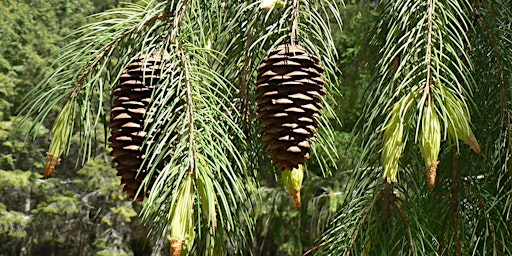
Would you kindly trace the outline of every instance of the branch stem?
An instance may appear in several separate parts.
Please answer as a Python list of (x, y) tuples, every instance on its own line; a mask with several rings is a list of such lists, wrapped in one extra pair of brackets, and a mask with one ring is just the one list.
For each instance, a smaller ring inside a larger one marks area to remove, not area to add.
[(298, 44), (299, 40), (298, 29), (299, 9), (299, 1), (301, 0), (293, 0), (293, 7), (291, 21), (291, 32), (292, 44)]
[(433, 44), (432, 46), (433, 28), (433, 14), (435, 10), (435, 5), (434, 0), (428, 0), (427, 3), (427, 43), (426, 50), (427, 50), (425, 58), (426, 74), (426, 79), (425, 92), (427, 96), (430, 94), (432, 83), (433, 85), (432, 70), (432, 52)]
[(179, 55), (185, 86), (186, 93), (187, 111), (187, 128), (189, 149), (189, 167), (187, 173), (189, 175), (193, 175), (195, 171), (196, 165), (196, 152), (197, 150), (195, 142), (194, 107), (194, 103), (192, 94), (191, 77), (187, 58), (185, 53), (179, 41), (179, 30), (181, 22), (184, 16), (185, 11), (189, 0), (183, 0), (178, 3), (176, 7), (178, 11), (174, 20), (173, 29), (171, 35), (171, 40), (172, 44), (174, 44)]
[(189, 151), (190, 152), (189, 157), (189, 167), (188, 174), (193, 174), (195, 169), (195, 161), (196, 155), (195, 157), (196, 148), (195, 141), (194, 108), (193, 98), (192, 93), (191, 80), (190, 73), (187, 60), (184, 52), (180, 45), (176, 41), (176, 47), (179, 52), (180, 60), (182, 67), (183, 71), (186, 94), (187, 102), (187, 115), (188, 119), (187, 123), (188, 129)]
[[(496, 41), (495, 36), (486, 20), (483, 15), (479, 15), (479, 20), (482, 22), (489, 37), (490, 43), (492, 47), (495, 61), (496, 61), (497, 69), (499, 75), (500, 87), (500, 105), (502, 110), (503, 120), (503, 128), (506, 132), (508, 138), (511, 138), (512, 134), (510, 123), (510, 119), (507, 108), (507, 103), (508, 99), (507, 95), (503, 69), (501, 56), (500, 56), (498, 48)], [(512, 154), (512, 143), (509, 143), (509, 152), (507, 156), (508, 160), (509, 167), (512, 167), (512, 158), (510, 154)]]
[(462, 256), (461, 247), (461, 234), (459, 224), (459, 219), (458, 208), (459, 200), (458, 196), (459, 190), (459, 153), (455, 152), (454, 156), (453, 171), (453, 177), (451, 189), (451, 206), (454, 224), (455, 226), (455, 238), (456, 256)]
[[(81, 88), (85, 82), (87, 78), (91, 72), (100, 62), (102, 60), (111, 53), (116, 45), (122, 41), (127, 37), (135, 32), (141, 26), (135, 26), (118, 37), (113, 41), (106, 46), (103, 51), (100, 52), (92, 62), (85, 70), (83, 74), (80, 77), (77, 83), (74, 87), (70, 96), (70, 99), (79, 93)], [(158, 20), (167, 18), (173, 15), (173, 13), (165, 12), (154, 16), (144, 22), (143, 26), (154, 22)]]
[(412, 234), (409, 222), (407, 216), (405, 212), (395, 197), (393, 201), (393, 203), (395, 207), (398, 211), (400, 214), (403, 221), (409, 237), (409, 241), (411, 249), (411, 255), (415, 256), (416, 254), (417, 256), (415, 249)]

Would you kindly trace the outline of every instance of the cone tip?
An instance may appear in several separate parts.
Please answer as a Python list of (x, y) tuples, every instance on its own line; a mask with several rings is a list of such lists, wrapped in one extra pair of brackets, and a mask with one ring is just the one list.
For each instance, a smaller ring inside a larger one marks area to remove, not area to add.
[(436, 162), (428, 164), (427, 164), (426, 168), (427, 176), (427, 184), (429, 189), (433, 189), (436, 183), (436, 172), (439, 161), (436, 161)]
[(481, 150), (478, 142), (475, 136), (473, 135), (468, 138), (467, 143), (473, 150), (477, 155), (481, 156)]
[(182, 251), (183, 245), (185, 242), (185, 240), (183, 239), (172, 238), (169, 236), (166, 238), (169, 240), (170, 244), (170, 255), (173, 256), (180, 256)]
[(300, 189), (289, 189), (288, 191), (291, 197), (296, 210), (299, 211), (301, 210), (301, 200)]
[(44, 179), (47, 179), (51, 177), (54, 171), (56, 166), (59, 162), (60, 159), (57, 156), (52, 153), (48, 153), (47, 156), (46, 163), (44, 171)]

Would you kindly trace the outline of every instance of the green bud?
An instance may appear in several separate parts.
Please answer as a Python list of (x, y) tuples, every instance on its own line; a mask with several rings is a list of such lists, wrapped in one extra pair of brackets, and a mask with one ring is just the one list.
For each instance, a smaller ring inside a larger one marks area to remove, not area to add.
[(303, 165), (299, 165), (299, 167), (295, 169), (291, 170), (285, 170), (281, 172), (281, 176), (283, 183), (287, 189), (292, 199), (295, 207), (299, 212), (301, 208), (301, 203), (300, 190), (301, 188), (304, 175), (304, 170)]
[(404, 119), (406, 118), (408, 110), (411, 106), (413, 102), (414, 97), (411, 93), (400, 100), (400, 101), (395, 104), (392, 110), (387, 117), (386, 124), (383, 129), (384, 133), (383, 143), (384, 143), (381, 156), (381, 160), (383, 164), (384, 172), (384, 178), (386, 178), (387, 182), (397, 182), (398, 165), (399, 159), (405, 146), (404, 139)]
[(397, 182), (398, 164), (399, 159), (402, 153), (403, 135), (403, 131), (404, 127), (399, 115), (393, 115), (389, 120), (389, 121), (384, 129), (384, 144), (381, 157), (381, 160), (383, 164), (384, 172), (384, 176), (388, 182)]
[(193, 184), (194, 180), (191, 174), (187, 174), (184, 179), (183, 183), (181, 184), (171, 213), (170, 234), (168, 238), (171, 245), (171, 256), (180, 256), (183, 250), (190, 249), (193, 244), (195, 236), (194, 229), (194, 209), (193, 211), (195, 197), (194, 196)]
[(46, 162), (44, 173), (44, 177), (47, 178), (51, 177), (52, 174), (60, 160), (60, 156), (68, 149), (69, 143), (70, 138), (73, 127), (73, 113), (75, 104), (73, 100), (69, 100), (62, 109), (57, 118), (51, 131), (52, 137)]
[(445, 97), (444, 101), (448, 116), (447, 117), (447, 122), (448, 132), (450, 136), (455, 140), (462, 140), (467, 144), (479, 155), (481, 155), (481, 151), (478, 142), (471, 129), (470, 125), (470, 121), (469, 112), (464, 103), (460, 99), (456, 97), (450, 92), (445, 90), (443, 92)]
[(274, 8), (281, 8), (285, 6), (286, 5), (286, 1), (280, 0), (262, 0), (260, 4), (260, 10), (264, 11), (268, 11)]
[(422, 123), (420, 141), (420, 148), (421, 154), (425, 162), (427, 175), (427, 183), (429, 188), (432, 189), (435, 184), (436, 176), (436, 172), (438, 164), (438, 156), (440, 151), (441, 137), (441, 125), (435, 109), (429, 101), (425, 106), (423, 110)]

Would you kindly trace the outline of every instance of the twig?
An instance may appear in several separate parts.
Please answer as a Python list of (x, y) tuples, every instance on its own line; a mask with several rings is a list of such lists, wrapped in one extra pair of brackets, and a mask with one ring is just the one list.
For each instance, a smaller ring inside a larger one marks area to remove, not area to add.
[(397, 209), (400, 214), (405, 226), (409, 237), (409, 241), (411, 249), (411, 254), (414, 256), (416, 255), (414, 244), (411, 231), (409, 222), (407, 216), (405, 212), (400, 205), (397, 200), (393, 200), (394, 205)]
[[(483, 24), (489, 37), (491, 45), (493, 49), (494, 56), (496, 63), (498, 71), (500, 83), (500, 94), (501, 98), (500, 101), (500, 105), (502, 110), (503, 118), (503, 128), (506, 132), (509, 139), (511, 136), (510, 119), (507, 108), (507, 100), (508, 102), (507, 96), (503, 69), (502, 62), (498, 49), (497, 42), (496, 44), (495, 36), (486, 20), (483, 15), (478, 15), (478, 20), (480, 20)], [(512, 167), (512, 158), (510, 154), (512, 154), (512, 143), (509, 143), (508, 163), (509, 167)], [(478, 11), (479, 7), (477, 4), (476, 8)]]
[(453, 177), (451, 189), (451, 202), (452, 214), (454, 219), (455, 227), (455, 235), (456, 255), (458, 256), (462, 256), (461, 250), (460, 231), (459, 223), (458, 206), (458, 194), (459, 190), (458, 186), (459, 170), (459, 153), (455, 152), (454, 156), (453, 171)]
[(191, 83), (191, 78), (187, 59), (185, 53), (178, 40), (179, 36), (179, 27), (185, 12), (188, 2), (188, 0), (185, 0), (180, 2), (177, 7), (178, 8), (178, 12), (174, 21), (174, 27), (171, 38), (171, 42), (175, 45), (176, 49), (179, 53), (181, 65), (183, 70), (187, 101), (188, 108), (187, 112), (188, 122), (189, 150), (190, 154), (189, 159), (189, 167), (188, 174), (193, 176), (195, 169), (196, 154), (195, 133), (194, 121), (195, 123), (194, 114), (193, 101)]
[(196, 148), (195, 141), (194, 112), (193, 103), (192, 90), (190, 81), (191, 79), (187, 60), (184, 51), (176, 40), (175, 44), (178, 51), (180, 55), (180, 60), (182, 67), (184, 75), (184, 80), (186, 89), (186, 93), (188, 109), (187, 113), (188, 121), (188, 127), (189, 145), (190, 155), (189, 160), (190, 164), (188, 174), (193, 174), (195, 169), (195, 161), (196, 155), (195, 157)]
[[(92, 62), (86, 69), (79, 79), (77, 83), (74, 87), (72, 92), (70, 98), (77, 94), (80, 90), (82, 86), (92, 70), (98, 65), (100, 61), (104, 59), (107, 55), (117, 44), (123, 40), (128, 36), (134, 33), (140, 26), (135, 26), (117, 38), (112, 42), (106, 46), (106, 47)], [(164, 19), (173, 16), (175, 13), (166, 12), (158, 15), (154, 16), (143, 23), (143, 27), (144, 26), (157, 20)]]
[(178, 10), (178, 12), (174, 21), (174, 25), (173, 28), (174, 28), (171, 34), (171, 42), (176, 44), (179, 33), (179, 29), (178, 29), (184, 14), (186, 7), (188, 3), (188, 0), (179, 1), (181, 2), (176, 7)]
[(384, 189), (382, 192), (385, 203), (384, 208), (384, 215), (383, 213), (381, 225), (382, 229), (385, 229), (387, 225), (387, 222), (391, 214), (391, 204), (394, 200), (393, 196), (391, 192), (392, 187), (390, 183), (385, 181), (384, 185)]
[[(477, 191), (476, 191), (464, 181), (462, 181), (462, 185), (475, 197), (481, 209), (485, 214), (485, 218), (488, 226), (491, 231), (490, 233), (492, 237), (493, 241), (493, 245), (494, 244), (496, 243), (496, 239), (495, 234), (494, 227), (491, 220), (488, 215), (488, 214), (485, 213), (487, 211), (487, 209), (486, 205), (480, 196)], [(496, 252), (494, 251), (493, 255), (496, 255)]]
[(299, 41), (298, 28), (299, 10), (300, 12), (299, 5), (299, 0), (293, 0), (293, 7), (291, 21), (291, 30), (292, 44), (297, 44)]
[(427, 3), (428, 14), (427, 17), (427, 26), (428, 30), (427, 35), (427, 50), (425, 58), (425, 65), (427, 69), (426, 78), (426, 94), (430, 96), (430, 93), (433, 81), (432, 73), (431, 69), (432, 65), (432, 47), (433, 41), (432, 37), (434, 32), (433, 31), (433, 14), (435, 7), (435, 5), (432, 0), (428, 0)]

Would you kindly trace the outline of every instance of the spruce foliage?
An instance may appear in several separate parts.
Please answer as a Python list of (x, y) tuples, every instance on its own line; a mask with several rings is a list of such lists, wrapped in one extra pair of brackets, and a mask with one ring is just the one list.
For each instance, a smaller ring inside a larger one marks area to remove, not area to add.
[[(54, 166), (68, 151), (76, 135), (83, 164), (98, 154), (98, 141), (106, 142), (109, 126), (119, 114), (112, 100), (135, 58), (139, 58), (138, 68), (151, 64), (144, 56), (162, 53), (159, 65), (166, 68), (153, 70), (151, 76), (167, 78), (142, 80), (151, 92), (145, 95), (145, 116), (137, 120), (138, 129), (146, 133), (137, 152), (138, 175), (131, 169), (129, 177), (137, 179), (137, 186), (130, 188), (130, 197), (144, 199), (140, 215), (149, 228), (150, 241), (155, 247), (167, 239), (173, 255), (269, 254), (342, 255), (512, 255), (512, 203), (510, 102), (512, 76), (512, 2), (508, 0), (349, 1), (319, 0), (262, 1), (150, 0), (95, 14), (94, 21), (75, 31), (74, 40), (55, 54), (53, 70), (28, 94), (21, 109), (27, 123), (33, 119), (32, 132), (36, 134), (40, 125), (54, 119), (53, 110), (63, 105), (51, 132), (52, 139), (47, 166)], [(273, 183), (276, 170), (264, 153), (265, 140), (256, 121), (257, 101), (258, 67), (275, 46), (296, 43), (318, 59), (326, 92), (318, 122), (317, 142), (311, 145), (311, 159), (306, 163), (305, 206), (297, 213), (283, 210), (283, 195)], [(347, 102), (355, 102), (364, 89), (362, 108), (351, 108), (360, 118), (354, 126), (351, 146), (346, 150), (348, 128), (339, 124)], [(355, 27), (357, 36), (339, 32), (343, 19), (349, 32)], [(19, 217), (13, 216), (16, 226), (26, 225)], [(296, 225), (296, 235), (283, 225)], [(339, 159), (350, 159), (360, 157), (357, 162), (343, 162)], [(354, 83), (356, 89), (348, 89), (346, 83)], [(113, 155), (123, 150), (115, 145)], [(42, 207), (41, 212), (52, 210)]]

